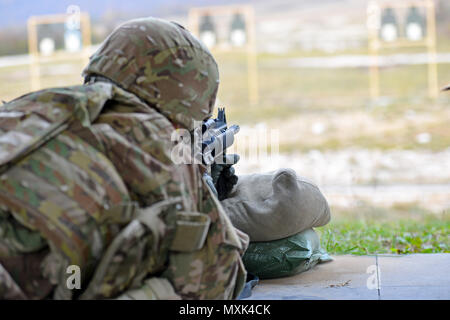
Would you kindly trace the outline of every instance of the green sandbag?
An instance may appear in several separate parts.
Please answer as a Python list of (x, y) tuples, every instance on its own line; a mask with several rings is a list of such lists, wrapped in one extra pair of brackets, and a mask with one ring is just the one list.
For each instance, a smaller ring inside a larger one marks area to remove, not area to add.
[(251, 242), (243, 258), (243, 262), (248, 272), (257, 276), (261, 279), (275, 278), (289, 276), (303, 272), (311, 268), (318, 263), (330, 261), (333, 259), (320, 247), (319, 237), (313, 229), (308, 229), (299, 233), (289, 237), (277, 240), (264, 242)]

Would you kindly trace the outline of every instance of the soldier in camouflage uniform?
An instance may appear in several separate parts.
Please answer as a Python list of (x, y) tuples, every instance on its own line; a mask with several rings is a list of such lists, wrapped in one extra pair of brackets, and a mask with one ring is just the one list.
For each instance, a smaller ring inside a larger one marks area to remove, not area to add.
[[(202, 178), (205, 169), (202, 165), (186, 164), (176, 165), (171, 159), (171, 135), (177, 128), (194, 129), (194, 121), (204, 120), (212, 115), (219, 80), (216, 62), (207, 49), (180, 25), (155, 18), (145, 18), (127, 22), (115, 30), (92, 57), (84, 72), (86, 85), (47, 89), (22, 96), (0, 107), (0, 298), (7, 299), (179, 299), (231, 299), (237, 297), (244, 285), (246, 273), (240, 259), (248, 244), (248, 237), (233, 227), (215, 196)], [(72, 271), (79, 267), (82, 287), (74, 289), (70, 286)]]

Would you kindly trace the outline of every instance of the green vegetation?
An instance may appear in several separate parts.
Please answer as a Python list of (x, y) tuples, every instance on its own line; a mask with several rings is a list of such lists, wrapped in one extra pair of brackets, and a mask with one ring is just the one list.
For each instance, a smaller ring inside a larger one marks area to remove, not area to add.
[(373, 217), (369, 218), (352, 219), (343, 217), (339, 217), (331, 221), (327, 226), (317, 229), (321, 238), (322, 247), (327, 250), (330, 254), (354, 254), (358, 255), (375, 254), (398, 254), (421, 253), (450, 253), (450, 214), (434, 215), (423, 214), (420, 218), (404, 218), (384, 219), (378, 220)]

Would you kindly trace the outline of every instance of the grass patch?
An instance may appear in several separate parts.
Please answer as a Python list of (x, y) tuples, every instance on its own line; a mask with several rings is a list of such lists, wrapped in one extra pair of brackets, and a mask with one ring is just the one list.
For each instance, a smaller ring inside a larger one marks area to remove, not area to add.
[(398, 254), (421, 253), (450, 253), (450, 216), (427, 215), (420, 219), (402, 219), (394, 221), (378, 221), (370, 219), (352, 220), (344, 218), (338, 218), (326, 226), (317, 229), (320, 235), (322, 247), (327, 250), (330, 254), (354, 254), (358, 255), (375, 254)]

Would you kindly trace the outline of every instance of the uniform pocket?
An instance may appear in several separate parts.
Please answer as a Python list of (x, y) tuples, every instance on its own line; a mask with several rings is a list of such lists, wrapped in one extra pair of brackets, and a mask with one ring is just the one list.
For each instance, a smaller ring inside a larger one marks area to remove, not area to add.
[(199, 250), (204, 246), (210, 226), (211, 220), (209, 216), (196, 212), (184, 212), (177, 212), (177, 218), (175, 236), (170, 249), (173, 251), (186, 252), (191, 252)]

